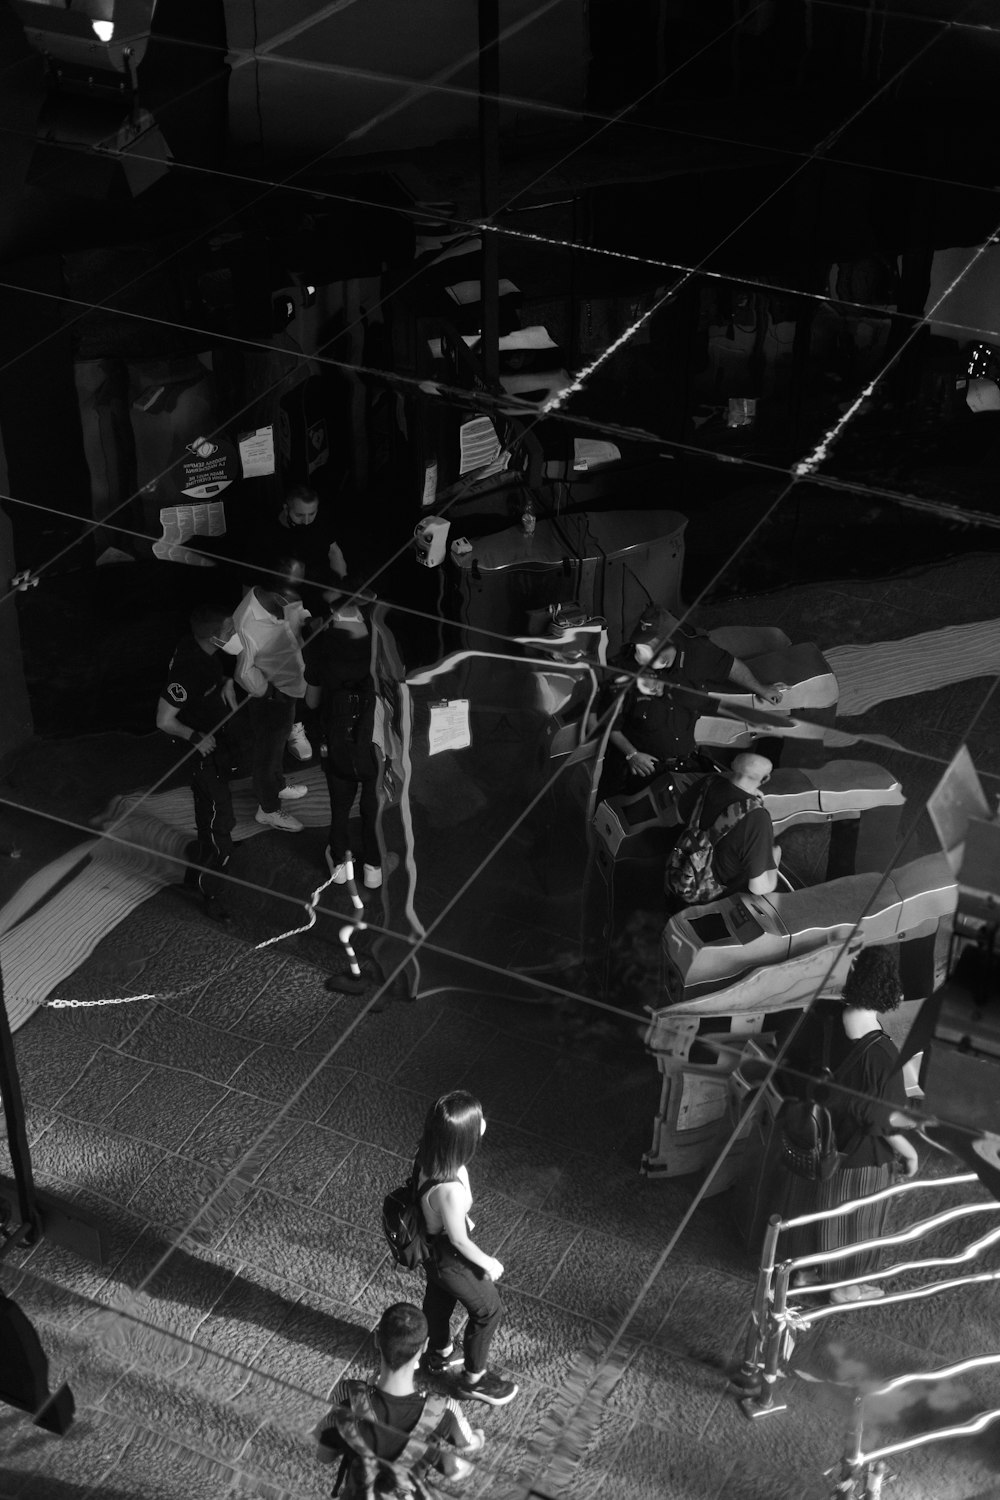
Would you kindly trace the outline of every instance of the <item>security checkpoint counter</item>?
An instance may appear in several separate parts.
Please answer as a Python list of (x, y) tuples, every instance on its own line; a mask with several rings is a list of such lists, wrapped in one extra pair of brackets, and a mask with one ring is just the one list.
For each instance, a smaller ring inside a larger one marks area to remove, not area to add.
[[(856, 949), (873, 943), (900, 942), (900, 972), (907, 999), (929, 996), (934, 986), (934, 942), (940, 921), (955, 912), (958, 889), (946, 855), (922, 856), (884, 877), (870, 871), (791, 893), (766, 896), (739, 895), (682, 912), (668, 921), (663, 934), (664, 1006), (652, 1012), (645, 1039), (663, 1079), (652, 1147), (643, 1160), (643, 1171), (675, 1176), (709, 1166), (724, 1138), (730, 1113), (730, 1077), (751, 1045), (759, 1047), (767, 1016), (807, 1005), (814, 996), (839, 994)], [(714, 1182), (715, 1191), (729, 1184), (735, 1170), (735, 1159)]]

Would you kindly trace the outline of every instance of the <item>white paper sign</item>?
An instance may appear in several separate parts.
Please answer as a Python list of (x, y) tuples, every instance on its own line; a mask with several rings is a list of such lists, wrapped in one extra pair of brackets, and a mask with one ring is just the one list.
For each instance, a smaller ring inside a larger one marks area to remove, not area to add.
[(482, 468), (495, 462), (501, 454), (501, 445), (494, 426), (488, 417), (482, 416), (465, 421), (460, 427), (460, 474), (464, 475), (473, 470)]
[(275, 458), (273, 428), (270, 424), (241, 437), (238, 443), (244, 478), (264, 476), (275, 472)]
[(429, 741), (429, 754), (433, 755), (446, 750), (466, 748), (471, 744), (471, 737), (469, 717), (469, 701), (461, 699), (432, 704), (430, 714)]

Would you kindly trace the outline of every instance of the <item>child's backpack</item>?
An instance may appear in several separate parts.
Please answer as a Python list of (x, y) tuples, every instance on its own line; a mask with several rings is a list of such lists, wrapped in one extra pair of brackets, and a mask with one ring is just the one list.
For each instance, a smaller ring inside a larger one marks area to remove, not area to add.
[(449, 1179), (428, 1179), (423, 1185), (418, 1187), (419, 1170), (416, 1161), (410, 1179), (385, 1196), (382, 1211), (382, 1230), (395, 1262), (406, 1269), (420, 1269), (430, 1255), (422, 1209), (423, 1201), (430, 1189)]
[(434, 1500), (425, 1477), (435, 1465), (441, 1452), (441, 1442), (433, 1437), (445, 1413), (448, 1398), (435, 1394), (428, 1395), (419, 1419), (411, 1431), (404, 1448), (395, 1460), (380, 1459), (366, 1440), (359, 1424), (364, 1423), (377, 1427), (379, 1422), (373, 1406), (371, 1386), (362, 1381), (349, 1381), (347, 1394), (351, 1405), (336, 1407), (331, 1415), (343, 1455), (332, 1495), (345, 1500)]
[(714, 778), (707, 777), (695, 804), (689, 823), (680, 836), (667, 858), (665, 876), (665, 889), (667, 894), (691, 905), (715, 901), (724, 894), (724, 888), (714, 876), (714, 856), (716, 844), (754, 808), (763, 805), (762, 799), (756, 796), (748, 800), (740, 796), (727, 806), (707, 829), (700, 828), (706, 799)]

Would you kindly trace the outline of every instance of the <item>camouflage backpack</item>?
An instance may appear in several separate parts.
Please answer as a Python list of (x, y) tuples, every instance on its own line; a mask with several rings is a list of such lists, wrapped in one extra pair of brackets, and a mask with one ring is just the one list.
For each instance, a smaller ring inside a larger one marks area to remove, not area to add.
[(360, 1423), (380, 1425), (372, 1401), (371, 1387), (363, 1381), (350, 1381), (348, 1391), (350, 1406), (339, 1406), (331, 1415), (344, 1454), (332, 1494), (344, 1500), (409, 1500), (434, 1500), (426, 1476), (435, 1464), (441, 1449), (441, 1442), (433, 1436), (445, 1413), (447, 1398), (433, 1394), (428, 1395), (419, 1419), (410, 1433), (404, 1448), (394, 1461), (378, 1457), (365, 1440)]
[(704, 807), (713, 779), (708, 776), (695, 804), (690, 820), (668, 856), (665, 874), (665, 890), (668, 895), (683, 901), (687, 905), (703, 904), (717, 900), (724, 894), (724, 888), (714, 875), (714, 857), (716, 844), (754, 808), (763, 806), (762, 798), (755, 796), (748, 801), (741, 797), (731, 802), (707, 829), (700, 826)]

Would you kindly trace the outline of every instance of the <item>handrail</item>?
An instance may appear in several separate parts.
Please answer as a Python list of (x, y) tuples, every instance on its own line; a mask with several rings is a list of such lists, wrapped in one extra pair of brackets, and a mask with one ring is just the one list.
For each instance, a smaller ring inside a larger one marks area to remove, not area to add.
[(832, 1208), (786, 1220), (780, 1220), (780, 1226), (782, 1230), (845, 1215), (863, 1204), (867, 1205), (925, 1187), (946, 1187), (978, 1182), (977, 1173), (967, 1173), (950, 1177), (929, 1179), (910, 1179), (859, 1199), (855, 1199)]
[[(784, 1230), (846, 1216), (866, 1206), (927, 1187), (957, 1187), (979, 1182), (976, 1173), (960, 1173), (949, 1177), (907, 1181), (831, 1208), (785, 1220), (773, 1214), (767, 1226), (741, 1365), (730, 1381), (747, 1415), (757, 1417), (781, 1409), (774, 1402), (775, 1387), (792, 1348), (796, 1331), (828, 1318), (872, 1306), (870, 1297), (824, 1307), (804, 1305), (802, 1300), (868, 1281), (871, 1273), (795, 1289), (790, 1301), (792, 1275), (797, 1270), (829, 1265), (890, 1247), (910, 1245), (943, 1227), (974, 1214), (1000, 1212), (1000, 1203), (993, 1201), (965, 1203), (921, 1220), (897, 1233), (781, 1261), (777, 1260), (779, 1237)], [(1000, 1241), (1000, 1225), (973, 1241), (956, 1255), (902, 1261), (880, 1272), (880, 1276), (964, 1265)], [(919, 1300), (964, 1286), (1000, 1282), (1000, 1270), (958, 1277), (878, 1298), (879, 1307)]]
[[(864, 1479), (866, 1496), (881, 1493), (880, 1481), (884, 1474), (885, 1459), (938, 1442), (978, 1435), (1000, 1418), (1000, 1408), (989, 1409), (964, 1423), (929, 1430), (908, 1438), (864, 1452), (861, 1446), (866, 1404), (907, 1386), (948, 1380), (972, 1370), (1000, 1365), (1000, 1354), (971, 1357), (950, 1366), (902, 1375), (858, 1396), (855, 1401), (855, 1415), (849, 1435), (849, 1449), (840, 1460), (839, 1477), (833, 1492), (836, 1497), (858, 1494), (858, 1486)], [(825, 1471), (828, 1477), (836, 1473), (836, 1466)]]
[[(908, 1271), (931, 1269), (942, 1266), (956, 1266), (976, 1258), (979, 1254), (1000, 1241), (1000, 1226), (976, 1241), (971, 1242), (964, 1250), (951, 1257), (936, 1257), (918, 1261), (904, 1262), (879, 1270), (880, 1279), (890, 1278)], [(873, 1240), (865, 1242), (857, 1242), (824, 1255), (824, 1261), (855, 1256), (890, 1242), (886, 1240)], [(795, 1288), (796, 1292), (804, 1294), (829, 1291), (833, 1285), (847, 1285), (863, 1283), (870, 1279), (870, 1275), (863, 1275), (838, 1282)], [(783, 1263), (792, 1270), (806, 1263), (804, 1258)], [(817, 1263), (817, 1257), (810, 1257), (810, 1263)], [(807, 1314), (811, 1322), (814, 1314)]]

